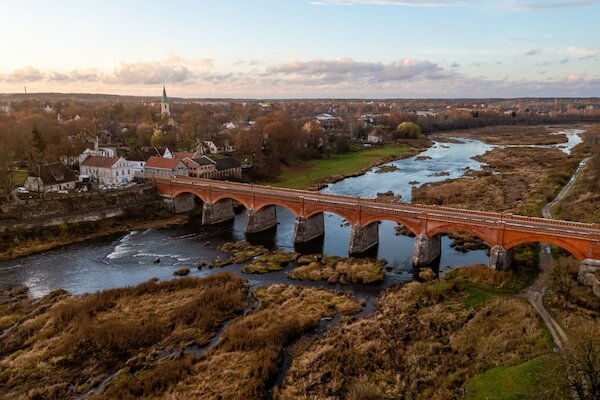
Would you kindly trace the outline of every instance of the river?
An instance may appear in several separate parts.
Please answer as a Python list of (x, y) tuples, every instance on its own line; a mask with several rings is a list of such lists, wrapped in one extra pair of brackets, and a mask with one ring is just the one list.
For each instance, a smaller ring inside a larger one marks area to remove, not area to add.
[[(23, 285), (29, 287), (32, 295), (38, 297), (60, 288), (79, 294), (140, 283), (154, 277), (161, 279), (172, 279), (174, 270), (189, 266), (192, 276), (202, 276), (219, 271), (231, 271), (239, 274), (240, 266), (234, 265), (215, 270), (196, 270), (195, 265), (202, 260), (209, 261), (222, 254), (216, 249), (223, 242), (245, 240), (273, 249), (294, 250), (293, 240), (294, 218), (285, 208), (277, 207), (278, 228), (260, 234), (246, 235), (244, 231), (245, 212), (237, 213), (234, 220), (212, 227), (201, 226), (198, 220), (176, 227), (135, 231), (125, 234), (67, 246), (63, 248), (0, 263), (0, 287)], [(472, 158), (483, 154), (494, 147), (476, 140), (459, 138), (456, 143), (435, 142), (433, 146), (416, 156), (385, 164), (397, 166), (397, 170), (385, 173), (375, 173), (375, 168), (360, 176), (344, 179), (325, 188), (322, 192), (374, 198), (378, 192), (392, 191), (401, 195), (403, 201), (410, 201), (412, 186), (462, 177), (467, 169), (478, 170), (483, 166)], [(384, 221), (379, 226), (379, 245), (369, 254), (388, 261), (385, 281), (378, 285), (353, 285), (352, 290), (359, 296), (370, 300), (384, 287), (413, 280), (411, 258), (414, 238), (394, 235), (394, 222)], [(325, 213), (325, 234), (323, 240), (295, 249), (303, 253), (321, 252), (325, 254), (347, 256), (350, 228), (337, 214)], [(442, 241), (442, 255), (438, 265), (441, 273), (454, 266), (488, 262), (486, 251), (459, 252), (450, 247), (450, 240), (445, 236)], [(288, 279), (284, 270), (264, 275), (244, 275), (253, 286), (269, 283), (299, 284), (299, 282)], [(566, 130), (570, 142), (555, 146), (566, 152), (580, 142), (579, 130)], [(314, 285), (345, 290), (345, 286), (310, 282)], [(160, 257), (160, 264), (152, 263)]]

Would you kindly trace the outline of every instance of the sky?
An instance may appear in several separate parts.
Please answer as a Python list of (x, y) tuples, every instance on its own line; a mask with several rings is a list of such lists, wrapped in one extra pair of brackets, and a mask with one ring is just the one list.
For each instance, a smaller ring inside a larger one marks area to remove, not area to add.
[(600, 96), (600, 0), (195, 0), (137, 0), (62, 0), (46, 1), (21, 0), (3, 2), (0, 14), (0, 93), (43, 92), (106, 93), (128, 95), (160, 95), (164, 84), (170, 97), (219, 98), (399, 98), (576, 97)]

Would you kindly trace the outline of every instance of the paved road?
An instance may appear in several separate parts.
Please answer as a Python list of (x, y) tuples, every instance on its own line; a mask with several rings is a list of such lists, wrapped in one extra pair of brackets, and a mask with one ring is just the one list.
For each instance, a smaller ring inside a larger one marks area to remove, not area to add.
[[(554, 342), (557, 348), (562, 351), (569, 341), (565, 332), (552, 316), (545, 308), (543, 302), (543, 297), (546, 290), (549, 278), (549, 274), (553, 264), (553, 260), (550, 247), (547, 243), (542, 243), (540, 247), (539, 267), (540, 271), (537, 280), (522, 293), (528, 300), (542, 319), (552, 336)], [(552, 207), (564, 198), (581, 174), (589, 158), (582, 161), (568, 183), (562, 189), (554, 199), (543, 207), (542, 212), (544, 218), (553, 219), (551, 212)]]

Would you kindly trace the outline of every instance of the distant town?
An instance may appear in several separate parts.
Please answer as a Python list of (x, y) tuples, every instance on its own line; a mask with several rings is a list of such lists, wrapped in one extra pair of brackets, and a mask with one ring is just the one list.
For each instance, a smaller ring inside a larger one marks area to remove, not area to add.
[[(2, 143), (0, 190), (5, 196), (17, 187), (15, 194), (21, 196), (33, 193), (63, 193), (72, 191), (105, 190), (122, 187), (157, 176), (184, 176), (247, 181), (258, 179), (276, 179), (283, 169), (291, 167), (300, 160), (306, 160), (349, 151), (419, 138), (421, 134), (498, 125), (533, 125), (577, 122), (596, 122), (600, 120), (600, 99), (552, 99), (404, 100), (228, 100), (170, 99), (164, 86), (160, 98), (126, 97), (103, 95), (68, 95), (54, 94), (0, 95), (0, 132)], [(418, 131), (397, 130), (403, 122), (418, 125)]]

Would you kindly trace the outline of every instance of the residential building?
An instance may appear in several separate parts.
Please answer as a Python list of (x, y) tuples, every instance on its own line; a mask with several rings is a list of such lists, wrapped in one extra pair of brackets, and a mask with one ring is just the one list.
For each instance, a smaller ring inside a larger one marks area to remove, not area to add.
[(87, 157), (80, 165), (80, 177), (87, 177), (93, 182), (97, 182), (102, 185), (121, 185), (131, 182), (134, 177), (134, 171), (128, 161), (121, 157), (110, 157), (94, 156), (92, 155)]
[(366, 140), (370, 143), (382, 143), (384, 139), (384, 133), (377, 129), (373, 129), (368, 135)]
[(168, 177), (179, 176), (189, 176), (189, 171), (187, 166), (180, 159), (172, 158), (163, 158), (155, 156), (151, 156), (146, 162), (144, 169), (144, 174), (147, 176)]
[(181, 161), (188, 166), (189, 176), (198, 178), (215, 179), (234, 179), (241, 180), (242, 176), (242, 170), (241, 165), (238, 161), (231, 157), (216, 158), (214, 159), (207, 156), (203, 156), (192, 159), (186, 158)]
[(24, 184), (25, 188), (33, 192), (56, 192), (60, 190), (71, 190), (75, 189), (78, 178), (72, 170), (60, 162), (41, 165), (35, 173), (28, 176)]
[(201, 142), (198, 147), (198, 151), (202, 154), (215, 154), (230, 153), (234, 152), (234, 148), (232, 147), (227, 139), (215, 139)]

